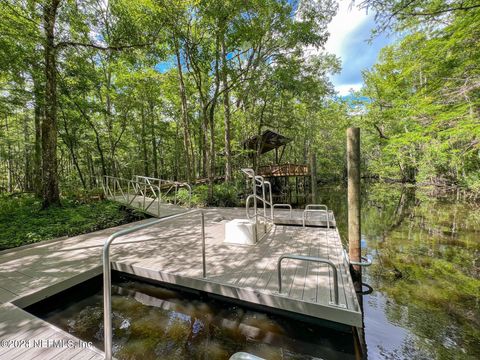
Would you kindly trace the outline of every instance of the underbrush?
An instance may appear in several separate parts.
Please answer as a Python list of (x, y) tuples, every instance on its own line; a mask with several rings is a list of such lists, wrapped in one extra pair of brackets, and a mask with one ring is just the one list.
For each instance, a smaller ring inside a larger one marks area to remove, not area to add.
[[(238, 187), (232, 184), (213, 184), (213, 193), (211, 199), (209, 199), (208, 192), (209, 190), (208, 185), (200, 185), (194, 186), (192, 190), (191, 203), (192, 207), (204, 207), (208, 206), (223, 207), (229, 207), (240, 206), (242, 192)], [(177, 201), (181, 204), (188, 205), (189, 199), (189, 195), (187, 189), (179, 189), (177, 196)]]
[(70, 197), (62, 199), (62, 205), (51, 207), (45, 210), (41, 210), (41, 200), (30, 194), (11, 194), (9, 195), (0, 195), (0, 250), (2, 250), (40, 241), (65, 236), (72, 236), (116, 226), (145, 218), (144, 215), (115, 202), (98, 200), (94, 201)]

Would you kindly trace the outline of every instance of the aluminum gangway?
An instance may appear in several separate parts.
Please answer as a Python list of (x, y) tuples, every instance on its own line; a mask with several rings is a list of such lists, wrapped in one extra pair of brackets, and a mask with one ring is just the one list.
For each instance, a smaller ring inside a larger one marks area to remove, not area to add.
[[(136, 176), (132, 179), (127, 179), (119, 177), (105, 176), (100, 180), (104, 194), (107, 199), (112, 200), (159, 218), (185, 212), (190, 207), (191, 201), (191, 189), (190, 184), (142, 176)], [(180, 206), (179, 201), (179, 191), (186, 188), (187, 194), (187, 198), (185, 206)]]

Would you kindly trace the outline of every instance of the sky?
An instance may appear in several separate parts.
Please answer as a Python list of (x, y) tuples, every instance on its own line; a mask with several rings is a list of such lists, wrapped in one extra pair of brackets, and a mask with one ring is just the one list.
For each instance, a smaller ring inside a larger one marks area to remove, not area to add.
[(325, 47), (327, 52), (337, 55), (341, 59), (342, 65), (342, 70), (340, 74), (330, 77), (333, 83), (337, 92), (342, 96), (349, 95), (350, 89), (359, 90), (363, 83), (361, 71), (369, 68), (376, 62), (380, 49), (393, 42), (393, 39), (389, 38), (384, 35), (380, 35), (376, 37), (369, 43), (371, 32), (375, 25), (372, 13), (367, 14), (365, 10), (360, 10), (355, 7), (351, 7), (352, 0), (339, 0), (339, 10), (328, 27), (330, 35)]
[[(356, 6), (351, 6), (353, 0), (337, 0), (339, 3), (339, 8), (337, 14), (328, 26), (330, 36), (325, 46), (326, 51), (336, 55), (341, 59), (342, 65), (341, 73), (330, 77), (339, 95), (343, 97), (348, 95), (351, 89), (358, 90), (362, 87), (363, 82), (362, 77), (362, 71), (371, 67), (376, 61), (380, 50), (385, 46), (393, 42), (393, 39), (382, 34), (368, 41), (371, 37), (371, 31), (375, 26), (373, 13), (367, 14), (365, 10), (359, 10)], [(154, 67), (160, 72), (165, 72), (175, 66), (173, 58), (160, 63)]]

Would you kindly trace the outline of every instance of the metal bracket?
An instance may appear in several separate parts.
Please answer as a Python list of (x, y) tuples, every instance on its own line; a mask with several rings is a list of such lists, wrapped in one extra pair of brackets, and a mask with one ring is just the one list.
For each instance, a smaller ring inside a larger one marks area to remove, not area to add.
[(355, 261), (350, 261), (349, 259), (349, 263), (352, 265), (367, 267), (371, 265), (372, 265), (372, 261), (366, 257), (362, 256), (361, 259), (364, 260), (359, 262)]

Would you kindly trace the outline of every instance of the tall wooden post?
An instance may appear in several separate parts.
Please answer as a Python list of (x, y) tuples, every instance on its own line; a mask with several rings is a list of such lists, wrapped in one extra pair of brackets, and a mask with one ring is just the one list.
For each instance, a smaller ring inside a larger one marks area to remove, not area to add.
[[(361, 218), (360, 211), (360, 128), (347, 128), (347, 159), (348, 181), (348, 229), (349, 251), (349, 256), (350, 260), (360, 262), (361, 260), (361, 233), (360, 222)], [(361, 267), (355, 264), (351, 269), (353, 278), (361, 277)]]
[(316, 154), (312, 151), (311, 155), (310, 156), (310, 163), (311, 181), (311, 185), (312, 203), (315, 204), (317, 203), (317, 177), (316, 158)]

